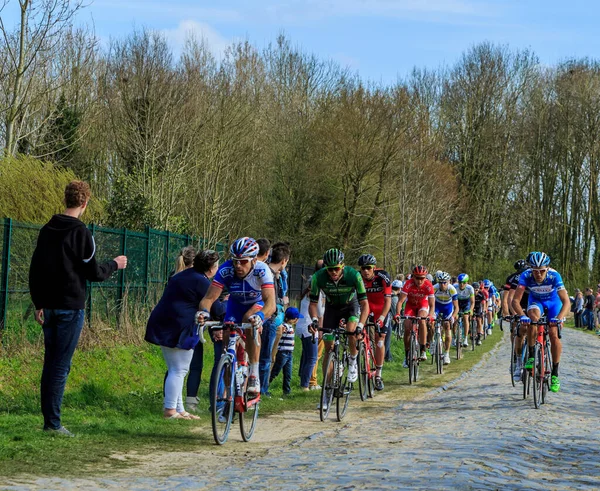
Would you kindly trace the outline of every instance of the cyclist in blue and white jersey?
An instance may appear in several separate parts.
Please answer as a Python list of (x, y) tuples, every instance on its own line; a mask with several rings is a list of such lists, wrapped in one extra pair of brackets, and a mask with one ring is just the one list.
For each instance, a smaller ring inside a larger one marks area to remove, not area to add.
[[(530, 321), (537, 322), (543, 314), (546, 314), (550, 324), (549, 333), (553, 363), (550, 390), (557, 393), (560, 388), (560, 381), (558, 377), (558, 369), (562, 350), (562, 346), (557, 325), (562, 323), (570, 309), (570, 301), (561, 276), (556, 270), (549, 268), (550, 259), (544, 252), (531, 252), (527, 258), (527, 262), (531, 268), (522, 273), (519, 279), (519, 283), (511, 304), (515, 312), (520, 315), (522, 324), (529, 324), (527, 328), (527, 338), (529, 350), (529, 356), (524, 368), (531, 369), (534, 363), (534, 350), (537, 333), (537, 329), (530, 325)], [(527, 309), (527, 315), (525, 315), (520, 304), (521, 298), (526, 289), (529, 293), (529, 301)]]
[(456, 288), (459, 311), (463, 313), (463, 321), (464, 331), (463, 346), (467, 348), (469, 336), (470, 317), (473, 313), (474, 299), (474, 290), (472, 286), (468, 284), (469, 278), (468, 274), (462, 273), (457, 276), (457, 284), (453, 285)]
[[(199, 324), (203, 324), (205, 320), (210, 318), (209, 310), (212, 305), (220, 296), (225, 287), (229, 294), (224, 321), (237, 323), (250, 323), (256, 326), (261, 330), (264, 319), (269, 317), (276, 311), (276, 302), (273, 275), (267, 264), (257, 260), (257, 256), (259, 248), (255, 240), (248, 237), (243, 237), (235, 241), (230, 248), (231, 259), (220, 266), (206, 294), (200, 303), (200, 310), (197, 315)], [(260, 349), (252, 336), (247, 336), (245, 342), (245, 348), (249, 358), (249, 373), (247, 389), (248, 393), (256, 394), (260, 393), (259, 370), (259, 361)], [(230, 332), (223, 331), (223, 346), (227, 347)]]
[(435, 310), (436, 316), (441, 314), (444, 319), (443, 326), (445, 330), (444, 355), (444, 365), (450, 364), (450, 357), (449, 353), (452, 337), (452, 325), (457, 318), (459, 309), (458, 304), (458, 300), (456, 288), (450, 284), (450, 276), (447, 272), (438, 271), (436, 274), (436, 284), (434, 285), (435, 305)]
[(494, 324), (494, 318), (495, 308), (499, 302), (499, 294), (496, 288), (492, 282), (488, 279), (483, 279), (483, 287), (487, 290), (488, 294), (488, 298), (487, 313), (488, 324), (487, 335), (491, 335)]

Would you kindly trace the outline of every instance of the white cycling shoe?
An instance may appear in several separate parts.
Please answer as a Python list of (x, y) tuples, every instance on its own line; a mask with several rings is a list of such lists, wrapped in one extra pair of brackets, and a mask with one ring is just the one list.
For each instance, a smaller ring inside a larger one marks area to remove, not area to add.
[(358, 377), (358, 369), (357, 364), (355, 361), (354, 363), (350, 363), (348, 369), (348, 382), (349, 382), (353, 383), (357, 381)]

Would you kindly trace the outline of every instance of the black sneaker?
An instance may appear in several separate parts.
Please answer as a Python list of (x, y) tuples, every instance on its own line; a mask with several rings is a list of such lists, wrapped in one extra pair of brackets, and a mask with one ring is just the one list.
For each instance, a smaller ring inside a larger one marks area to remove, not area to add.
[(374, 384), (375, 390), (380, 391), (384, 389), (384, 385), (381, 377), (380, 376), (376, 376), (374, 380)]

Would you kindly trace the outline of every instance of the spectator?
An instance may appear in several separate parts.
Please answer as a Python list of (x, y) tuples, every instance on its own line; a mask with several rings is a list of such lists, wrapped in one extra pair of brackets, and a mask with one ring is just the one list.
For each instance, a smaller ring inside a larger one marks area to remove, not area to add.
[(313, 342), (313, 335), (309, 332), (308, 327), (311, 321), (308, 311), (308, 307), (310, 303), (309, 296), (312, 277), (311, 275), (302, 293), (302, 298), (300, 306), (300, 312), (302, 315), (296, 325), (296, 335), (300, 338), (302, 345), (302, 351), (299, 370), (300, 384), (303, 391), (308, 391), (312, 372), (317, 362), (318, 343)]
[(271, 253), (271, 245), (269, 240), (265, 238), (261, 238), (256, 240), (259, 247), (259, 251), (257, 256), (257, 260), (267, 263)]
[(290, 249), (288, 245), (283, 243), (278, 243), (273, 247), (269, 267), (273, 273), (274, 281), (275, 294), (277, 306), (275, 313), (264, 324), (261, 336), (261, 349), (259, 361), (259, 371), (260, 377), (261, 393), (268, 397), (270, 395), (268, 391), (273, 349), (276, 341), (279, 326), (283, 323), (284, 315), (282, 300), (280, 293), (281, 285), (280, 273), (287, 265), (290, 255)]
[[(319, 337), (317, 353), (317, 360), (314, 367), (309, 384), (309, 390), (318, 390), (322, 387), (318, 384), (317, 377), (318, 367), (318, 363), (322, 356), (324, 349), (324, 343), (322, 339), (322, 334), (323, 333), (319, 332)], [(322, 292), (320, 292), (319, 301), (317, 305), (318, 313), (318, 319), (319, 327), (322, 328), (323, 319), (325, 306), (325, 298)], [(315, 268), (315, 272), (323, 268), (324, 263), (322, 259), (319, 259), (316, 263)], [(311, 283), (309, 281), (309, 286)]]
[(280, 340), (276, 358), (270, 377), (270, 382), (277, 377), (280, 371), (283, 370), (283, 396), (289, 395), (291, 391), (291, 383), (293, 363), (294, 337), (294, 328), (298, 321), (304, 317), (295, 307), (289, 307), (285, 312), (284, 321), (282, 325), (282, 335)]
[[(391, 312), (395, 313), (397, 306), (399, 294), (402, 287), (402, 281), (397, 279), (392, 282), (392, 295), (390, 311)], [(393, 320), (389, 322), (389, 326), (388, 333), (385, 340), (386, 344), (385, 361), (389, 362), (393, 361), (393, 356), (392, 358), (391, 351), (392, 326), (395, 322)], [(396, 322), (396, 327), (398, 327)]]
[(176, 259), (175, 269), (169, 273), (168, 280), (174, 275), (190, 267), (192, 267), (194, 259), (197, 253), (196, 249), (192, 246), (187, 246), (181, 249)]
[(41, 229), (32, 258), (29, 274), (29, 289), (35, 308), (35, 320), (43, 326), (45, 353), (41, 379), (41, 408), (44, 419), (44, 430), (66, 436), (75, 436), (61, 424), (61, 405), (73, 355), (83, 327), (86, 292), (86, 281), (102, 281), (108, 278), (117, 270), (127, 267), (127, 256), (119, 256), (106, 263), (98, 264), (95, 257), (96, 248), (94, 238), (80, 218), (86, 210), (91, 194), (89, 185), (82, 181), (72, 181), (66, 186), (64, 199), (66, 208), (63, 214), (54, 215), (46, 225)]
[(578, 289), (574, 289), (576, 294), (575, 297), (574, 308), (573, 313), (574, 311), (575, 328), (579, 328), (583, 327), (582, 316), (584, 308), (584, 301), (582, 292)]
[(589, 330), (593, 330), (595, 326), (594, 315), (595, 297), (592, 289), (588, 287), (585, 292), (586, 292), (584, 301), (585, 309), (583, 315), (583, 325)]
[[(165, 383), (164, 406), (164, 417), (174, 419), (200, 419), (185, 411), (182, 393), (184, 378), (190, 368), (190, 364), (194, 355), (194, 349), (182, 349), (177, 347), (182, 333), (195, 322), (195, 315), (199, 305), (210, 285), (211, 280), (218, 268), (218, 253), (214, 251), (201, 251), (194, 259), (193, 267), (185, 270), (173, 276), (167, 285), (162, 297), (152, 312), (147, 324), (145, 340), (149, 342), (160, 346), (168, 368), (168, 375)], [(223, 316), (223, 311), (221, 303), (217, 301), (212, 305), (211, 313), (214, 319)], [(202, 367), (201, 357), (199, 361), (200, 372), (192, 378), (191, 384), (199, 383), (199, 379)]]
[(598, 285), (595, 300), (595, 314), (596, 316), (595, 321), (597, 330), (596, 332), (598, 335), (600, 328), (600, 285)]

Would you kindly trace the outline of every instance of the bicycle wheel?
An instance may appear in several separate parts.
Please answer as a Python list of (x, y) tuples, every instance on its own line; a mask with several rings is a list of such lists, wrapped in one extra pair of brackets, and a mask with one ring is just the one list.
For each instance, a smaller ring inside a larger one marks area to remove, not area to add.
[(476, 340), (477, 332), (476, 334), (477, 323), (471, 323), (470, 335), (471, 345), (472, 351), (474, 351), (476, 346)]
[(217, 367), (215, 381), (215, 387), (212, 392), (213, 396), (211, 402), (212, 429), (215, 442), (220, 445), (224, 444), (227, 440), (233, 417), (233, 412), (234, 408), (233, 397), (234, 392), (233, 385), (234, 378), (233, 371), (233, 363), (230, 355), (223, 354), (220, 359)]
[(542, 396), (544, 381), (544, 362), (542, 358), (542, 352), (540, 344), (536, 343), (534, 354), (534, 363), (532, 371), (533, 395), (534, 405), (537, 410), (541, 406), (542, 400)]
[(461, 355), (462, 344), (463, 338), (463, 333), (462, 322), (458, 322), (460, 323), (457, 325), (456, 334), (456, 359), (460, 361)]
[(321, 391), (320, 408), (320, 418), (323, 422), (327, 419), (333, 400), (335, 381), (336, 377), (334, 376), (335, 354), (333, 351), (326, 354), (326, 361), (325, 370), (323, 376), (323, 382)]
[(416, 362), (413, 351), (413, 346), (415, 341), (414, 339), (414, 335), (411, 335), (411, 337), (409, 343), (409, 347), (407, 355), (406, 353), (408, 364), (408, 370), (409, 384), (412, 384), (413, 380), (413, 367)]
[(412, 369), (412, 378), (415, 383), (418, 379), (419, 367), (419, 355), (420, 357), (419, 349), (419, 345), (417, 342), (416, 337), (413, 337), (411, 351), (413, 356), (412, 357), (414, 361)]
[(512, 343), (511, 344), (511, 349), (510, 372), (510, 376), (513, 388), (516, 384), (514, 378), (514, 373), (516, 366), (517, 360), (516, 343), (520, 341), (519, 337), (515, 336)]
[(369, 398), (374, 398), (375, 392), (374, 378), (375, 362), (375, 354), (374, 349), (372, 344), (369, 349), (370, 352), (367, 358), (367, 375), (368, 373), (367, 380), (367, 394)]
[(256, 428), (258, 417), (259, 407), (259, 403), (257, 402), (248, 407), (248, 394), (246, 391), (244, 394), (244, 400), (245, 412), (239, 413), (239, 418), (241, 435), (244, 442), (248, 442), (252, 437)]
[(546, 403), (546, 399), (550, 386), (551, 377), (552, 369), (552, 356), (550, 348), (550, 344), (549, 340), (546, 340), (545, 347), (544, 360), (545, 372), (544, 377), (544, 381), (542, 395), (542, 404)]
[(359, 345), (358, 354), (358, 378), (359, 392), (361, 400), (364, 401), (368, 398), (368, 390), (367, 386), (368, 382), (368, 373), (365, 344), (362, 340)]
[(339, 378), (338, 389), (336, 395), (336, 411), (337, 421), (341, 421), (346, 414), (349, 402), (349, 396), (352, 389), (352, 383), (348, 382), (348, 356), (345, 352), (342, 359), (339, 363), (342, 363), (342, 368), (338, 368)]
[(435, 354), (436, 364), (437, 374), (443, 374), (444, 361), (443, 346), (441, 336), (437, 335), (437, 339), (435, 342), (436, 350)]

